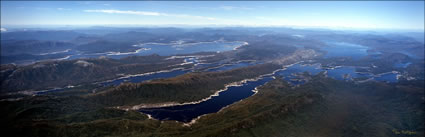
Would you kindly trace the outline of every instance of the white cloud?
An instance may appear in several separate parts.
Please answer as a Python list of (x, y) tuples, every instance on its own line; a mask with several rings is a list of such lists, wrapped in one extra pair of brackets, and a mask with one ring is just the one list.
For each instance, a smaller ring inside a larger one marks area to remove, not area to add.
[(37, 10), (48, 10), (50, 8), (39, 7), (34, 8)]
[(153, 12), (137, 11), (129, 11), (113, 10), (84, 10), (84, 12), (94, 12), (103, 13), (107, 13), (114, 14), (112, 13), (119, 14), (130, 14), (139, 15), (154, 16), (159, 16), (162, 14), (157, 12)]
[(90, 5), (94, 2), (89, 1), (85, 1), (83, 2), (77, 2), (78, 4), (83, 5)]
[(219, 9), (230, 10), (251, 10), (254, 8), (243, 7), (229, 6), (220, 6)]
[(58, 10), (70, 10), (72, 9), (62, 8), (55, 8)]
[(0, 32), (6, 32), (7, 30), (8, 29), (2, 28), (0, 28)]
[(226, 10), (232, 10), (236, 8), (232, 6), (231, 6), (220, 6), (219, 8)]
[(84, 12), (92, 12), (101, 13), (118, 14), (127, 14), (136, 15), (153, 16), (165, 16), (176, 17), (189, 18), (204, 19), (211, 20), (215, 20), (215, 18), (202, 16), (197, 16), (182, 14), (171, 14), (155, 12), (141, 11), (134, 11), (126, 10), (128, 11), (118, 10), (84, 10)]

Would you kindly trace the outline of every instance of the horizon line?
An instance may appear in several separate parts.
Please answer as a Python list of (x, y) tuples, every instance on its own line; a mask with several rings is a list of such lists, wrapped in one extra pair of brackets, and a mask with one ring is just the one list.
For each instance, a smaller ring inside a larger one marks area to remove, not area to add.
[(0, 24), (0, 27), (5, 29), (9, 28), (16, 29), (20, 27), (35, 28), (42, 28), (65, 27), (118, 27), (116, 28), (125, 27), (148, 27), (157, 28), (166, 27), (183, 28), (187, 27), (188, 28), (218, 28), (235, 27), (258, 28), (280, 28), (303, 29), (317, 29), (340, 30), (376, 30), (387, 31), (391, 30), (398, 31), (416, 31), (425, 32), (425, 28), (370, 28), (358, 27), (326, 26), (308, 26), (286, 25), (267, 25), (263, 24), (255, 25), (230, 24), (229, 24)]

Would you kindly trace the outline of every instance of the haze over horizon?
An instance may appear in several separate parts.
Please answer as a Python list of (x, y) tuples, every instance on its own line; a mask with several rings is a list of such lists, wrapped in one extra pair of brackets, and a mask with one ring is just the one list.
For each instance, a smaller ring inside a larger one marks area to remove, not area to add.
[(72, 2), (53, 1), (47, 2), (21, 2), (1, 1), (1, 20), (2, 28), (9, 25), (102, 25), (155, 25), (159, 26), (172, 25), (179, 25), (220, 26), (280, 26), (303, 27), (341, 28), (358, 29), (395, 29), (424, 30), (424, 1), (383, 1), (377, 2), (367, 1), (357, 2), (359, 1), (339, 2), (335, 1), (317, 2), (296, 1), (260, 2), (253, 1), (247, 2), (227, 2), (219, 1), (197, 2), (192, 1), (166, 2), (131, 1), (121, 2), (108, 1), (86, 2), (82, 1)]

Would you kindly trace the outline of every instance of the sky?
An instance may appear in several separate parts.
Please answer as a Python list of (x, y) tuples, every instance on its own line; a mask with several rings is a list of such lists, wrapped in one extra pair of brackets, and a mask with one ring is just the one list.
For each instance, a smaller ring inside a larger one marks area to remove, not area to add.
[(311, 27), (350, 28), (375, 29), (401, 29), (424, 30), (424, 1), (347, 1), (343, 2), (339, 1), (320, 1), (316, 2), (308, 1), (268, 1), (264, 2), (254, 1), (233, 1), (229, 2), (221, 1), (129, 1), (122, 2), (108, 1), (29, 1), (23, 2), (1, 1), (1, 26), (14, 25), (195, 25), (208, 26), (219, 25), (230, 26), (234, 25), (241, 26), (278, 26)]

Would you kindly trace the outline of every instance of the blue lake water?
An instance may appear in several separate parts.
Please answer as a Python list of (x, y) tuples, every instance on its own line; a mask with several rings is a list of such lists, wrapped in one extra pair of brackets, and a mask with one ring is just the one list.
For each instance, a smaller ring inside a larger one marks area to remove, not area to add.
[(114, 52), (114, 51), (103, 53), (94, 53), (86, 54), (78, 51), (72, 50), (66, 52), (71, 55), (68, 59), (91, 58), (97, 58), (103, 56), (111, 58), (118, 59), (125, 57), (137, 55), (142, 56), (156, 54), (163, 56), (167, 56), (181, 54), (187, 54), (199, 52), (218, 52), (234, 50), (234, 49), (247, 43), (243, 42), (237, 41), (234, 42), (218, 41), (213, 42), (202, 42), (198, 43), (178, 44), (163, 44), (157, 43), (134, 45), (142, 50), (123, 53)]
[(166, 56), (170, 55), (183, 54), (193, 53), (200, 52), (209, 52), (226, 51), (233, 50), (233, 49), (242, 45), (246, 43), (244, 42), (226, 42), (223, 41), (219, 42), (207, 42), (203, 43), (185, 44), (173, 44), (175, 45), (167, 44), (147, 44), (139, 45), (138, 47), (146, 48), (150, 50), (144, 50), (139, 53), (136, 54), (138, 55), (144, 55), (157, 54)]
[(367, 55), (369, 54), (367, 53), (368, 47), (356, 44), (341, 42), (327, 42), (327, 46), (322, 47), (321, 49), (326, 51), (328, 53), (323, 57), (327, 58), (334, 57), (350, 57), (354, 59), (358, 59)]
[(295, 75), (293, 74), (307, 72), (311, 75), (316, 75), (320, 72), (324, 70), (321, 68), (320, 64), (306, 65), (299, 64), (295, 64), (291, 66), (286, 68), (285, 70), (276, 72), (275, 74), (283, 77), (283, 79), (294, 85), (298, 85), (306, 83), (302, 80)]
[(148, 108), (140, 109), (139, 111), (144, 113), (149, 114), (153, 117), (160, 120), (174, 120), (184, 122), (189, 122), (193, 119), (197, 117), (205, 114), (218, 112), (222, 108), (226, 106), (236, 102), (253, 95), (254, 94), (253, 90), (258, 86), (262, 85), (274, 78), (266, 77), (255, 81), (249, 81), (245, 83), (241, 86), (234, 86), (228, 87), (228, 89), (222, 92), (220, 92), (218, 96), (214, 96), (210, 99), (200, 103), (196, 104), (192, 104), (176, 106), (165, 107), (157, 108)]
[(413, 64), (411, 62), (408, 62), (404, 63), (395, 63), (393, 66), (396, 68), (406, 68), (411, 64)]
[(282, 76), (285, 80), (294, 85), (304, 84), (306, 82), (302, 80), (300, 80), (299, 76), (293, 74), (307, 72), (311, 75), (316, 75), (320, 72), (323, 71), (327, 71), (327, 76), (338, 80), (349, 80), (353, 78), (374, 78), (374, 80), (388, 82), (397, 82), (396, 74), (386, 74), (382, 76), (378, 77), (374, 77), (374, 75), (367, 73), (360, 73), (356, 72), (356, 68), (354, 67), (348, 66), (344, 66), (332, 69), (326, 70), (322, 68), (321, 68), (320, 64), (305, 65), (299, 64), (295, 64), (287, 68), (283, 71), (279, 71), (275, 73), (278, 75)]
[(338, 80), (346, 80), (352, 78), (359, 78), (363, 77), (365, 78), (369, 78), (373, 77), (373, 75), (366, 73), (357, 73), (355, 67), (351, 67), (345, 66), (344, 67), (340, 67), (335, 69), (328, 70), (328, 76)]
[(397, 79), (397, 74), (389, 73), (376, 77), (374, 77), (374, 80), (380, 81), (384, 81), (392, 83), (395, 82), (399, 81)]

